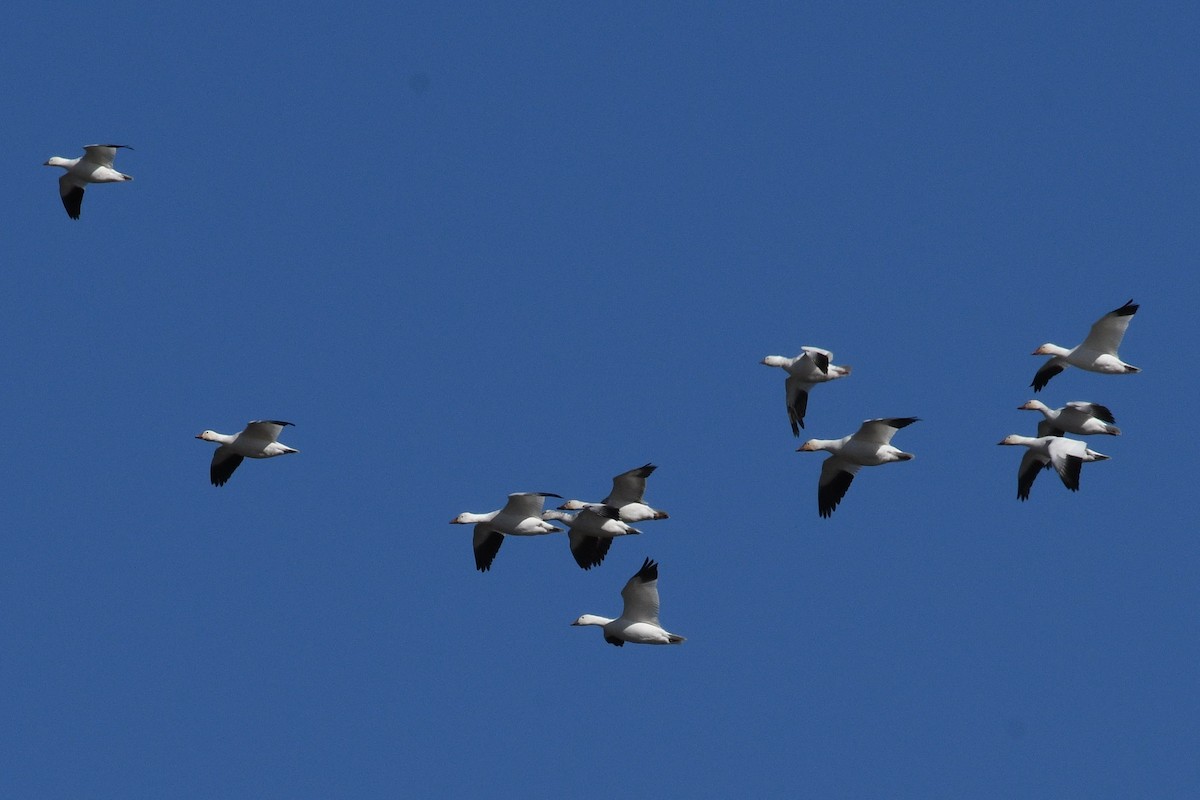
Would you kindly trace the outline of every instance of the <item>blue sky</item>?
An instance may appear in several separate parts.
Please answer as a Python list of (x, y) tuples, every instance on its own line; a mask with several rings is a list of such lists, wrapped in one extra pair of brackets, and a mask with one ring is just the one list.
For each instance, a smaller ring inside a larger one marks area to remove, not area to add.
[[(1, 795), (14, 797), (297, 798), (428, 796), (1193, 797), (1200, 786), (1196, 614), (1200, 598), (1191, 459), (1169, 452), (1193, 426), (1197, 324), (1197, 12), (1193, 4), (967, 7), (954, 3), (713, 6), (531, 4), (520, 8), (208, 4), (185, 11), (118, 2), (85, 19), (76, 5), (11, 7), (0, 61), (9, 162), (0, 324), (6, 426), (0, 677)], [(1085, 466), (1078, 495), (1044, 474), (1026, 504), (1015, 500), (1018, 451), (994, 446), (1006, 433), (1032, 433), (1030, 352), (1045, 340), (1073, 346), (1097, 317), (1132, 297), (1142, 305), (1120, 353), (1144, 373), (1114, 378), (1068, 370), (1039, 395), (1053, 405), (1084, 399), (1111, 406), (1125, 435), (1089, 443), (1113, 459)], [(672, 515), (615, 544), (601, 568), (581, 572), (561, 535), (508, 541), (488, 575), (474, 571), (467, 529), (446, 524), (458, 512), (496, 509), (513, 490), (602, 498), (614, 473), (654, 461), (647, 499)], [(817, 455), (796, 452), (783, 404), (783, 373), (756, 362), (804, 345), (829, 347), (854, 375), (812, 392), (806, 436), (837, 438), (872, 416), (921, 416), (895, 439), (916, 460), (862, 472), (831, 520), (816, 516)], [(686, 645), (617, 648), (568, 623), (582, 613), (617, 614), (620, 588), (647, 555), (661, 562), (662, 620)], [(294, 421), (283, 439), (299, 456), (244, 464), (225, 488), (209, 486), (205, 427), (232, 433), (257, 417)], [(128, 143), (115, 164), (135, 182), (89, 189), (79, 222), (66, 218), (47, 159), (93, 142)]]

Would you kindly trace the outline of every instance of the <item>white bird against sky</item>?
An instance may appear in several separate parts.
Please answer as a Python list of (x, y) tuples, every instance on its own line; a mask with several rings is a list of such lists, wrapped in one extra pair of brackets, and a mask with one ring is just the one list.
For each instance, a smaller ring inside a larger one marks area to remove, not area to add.
[(93, 183), (113, 183), (133, 180), (132, 176), (118, 172), (113, 167), (117, 149), (133, 149), (129, 146), (110, 144), (93, 144), (84, 147), (85, 152), (83, 156), (73, 159), (56, 156), (49, 159), (43, 165), (63, 168), (67, 171), (59, 178), (60, 196), (70, 219), (80, 219), (81, 205), (86, 185)]
[(589, 614), (582, 615), (571, 624), (575, 626), (602, 626), (605, 641), (616, 646), (622, 646), (626, 642), (645, 644), (678, 644), (686, 641), (684, 637), (666, 631), (659, 623), (659, 595), (657, 587), (658, 564), (647, 557), (641, 568), (627, 583), (621, 592), (624, 604), (621, 616), (615, 619)]
[(1053, 466), (1067, 488), (1078, 492), (1082, 462), (1106, 460), (1110, 457), (1090, 449), (1081, 441), (1053, 435), (1033, 437), (1012, 434), (999, 441), (999, 445), (1022, 445), (1028, 448), (1021, 461), (1018, 470), (1018, 498), (1023, 501), (1027, 500), (1034, 480), (1042, 469)]
[(1052, 409), (1039, 400), (1029, 400), (1017, 410), (1037, 410), (1045, 417), (1038, 424), (1038, 436), (1056, 436), (1065, 433), (1071, 433), (1079, 435), (1092, 435), (1097, 434), (1120, 435), (1121, 431), (1115, 424), (1114, 416), (1108, 408), (1098, 404), (1081, 401), (1070, 401), (1060, 408)]
[(1053, 356), (1036, 373), (1031, 384), (1035, 392), (1039, 391), (1056, 375), (1070, 365), (1088, 371), (1109, 374), (1121, 374), (1138, 373), (1141, 369), (1119, 360), (1118, 350), (1129, 324), (1139, 307), (1131, 299), (1121, 307), (1110, 312), (1094, 323), (1084, 341), (1073, 348), (1067, 348), (1051, 343), (1042, 344), (1031, 354)]
[(561, 532), (562, 530), (541, 519), (545, 497), (553, 497), (562, 499), (560, 495), (549, 493), (514, 493), (508, 495), (508, 500), (504, 508), (481, 514), (464, 512), (451, 520), (449, 524), (474, 524), (473, 547), (477, 569), (483, 573), (489, 570), (504, 540), (504, 535), (530, 536)]
[(640, 534), (641, 531), (620, 520), (618, 508), (610, 506), (591, 506), (574, 514), (560, 510), (545, 510), (542, 515), (543, 520), (561, 522), (569, 527), (568, 537), (571, 553), (579, 566), (586, 570), (601, 564), (611, 546), (613, 537)]
[(866, 420), (854, 434), (834, 440), (811, 439), (799, 448), (797, 452), (827, 451), (832, 455), (823, 462), (818, 487), (818, 506), (820, 517), (829, 518), (844, 496), (860, 466), (876, 466), (892, 462), (911, 460), (915, 455), (900, 450), (889, 443), (898, 430), (920, 420), (914, 417), (901, 418), (882, 418)]
[(646, 486), (646, 479), (657, 469), (655, 465), (648, 463), (640, 467), (629, 470), (614, 477), (610, 494), (601, 503), (595, 503), (571, 499), (559, 507), (560, 510), (576, 510), (590, 507), (607, 506), (619, 509), (619, 519), (629, 524), (647, 520), (664, 519), (669, 517), (668, 512), (655, 509), (644, 503), (644, 494)]
[(278, 438), (284, 427), (293, 423), (274, 420), (259, 420), (248, 423), (244, 430), (236, 434), (223, 434), (207, 429), (194, 438), (221, 444), (214, 452), (210, 468), (210, 479), (214, 486), (223, 486), (246, 457), (260, 459), (300, 452), (279, 442)]
[(804, 419), (807, 408), (809, 391), (817, 384), (848, 376), (852, 367), (832, 365), (833, 352), (816, 347), (802, 346), (802, 352), (793, 358), (774, 355), (767, 356), (760, 362), (764, 365), (782, 368), (789, 373), (785, 383), (786, 406), (794, 436), (798, 437), (800, 429), (804, 427)]

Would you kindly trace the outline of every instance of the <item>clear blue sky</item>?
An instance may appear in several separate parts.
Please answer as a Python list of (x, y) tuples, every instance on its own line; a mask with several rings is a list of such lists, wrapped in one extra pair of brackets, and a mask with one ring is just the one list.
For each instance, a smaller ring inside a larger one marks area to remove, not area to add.
[[(427, 10), (394, 3), (164, 6), (119, 2), (8, 7), (0, 63), (7, 153), (0, 363), (4, 375), (3, 528), (0, 575), (0, 795), (16, 798), (389, 798), (408, 794), (530, 797), (1191, 798), (1200, 793), (1199, 556), (1193, 497), (1197, 327), (1197, 10), (1193, 3), (1138, 5), (776, 4), (720, 9), (683, 4), (555, 4)], [(1050, 404), (1083, 399), (1111, 406), (1125, 435), (1088, 442), (1113, 460), (1086, 466), (1078, 495), (1044, 474), (1027, 504), (1015, 500), (1018, 452), (995, 445), (1006, 433), (1032, 433), (1038, 415), (1022, 411), (1042, 341), (1074, 345), (1097, 317), (1132, 297), (1142, 305), (1120, 352), (1144, 373), (1114, 378), (1068, 370), (1040, 394)], [(654, 461), (647, 499), (672, 515), (615, 544), (602, 568), (581, 572), (561, 536), (508, 541), (488, 575), (474, 571), (468, 529), (446, 524), (458, 512), (494, 510), (512, 490), (602, 498), (614, 473)], [(921, 416), (895, 440), (916, 460), (862, 472), (832, 519), (816, 515), (820, 455), (796, 453), (783, 404), (783, 373), (757, 361), (823, 345), (855, 373), (812, 394), (806, 435), (837, 438), (871, 416)], [(664, 625), (689, 638), (680, 648), (614, 647), (568, 623), (583, 612), (616, 615), (620, 588), (647, 555), (660, 561)], [(257, 417), (294, 421), (283, 439), (301, 454), (243, 465), (224, 489), (209, 486), (205, 427), (232, 433)], [(95, 141), (128, 144), (116, 162), (135, 182), (89, 189), (79, 222), (66, 218), (47, 159)]]

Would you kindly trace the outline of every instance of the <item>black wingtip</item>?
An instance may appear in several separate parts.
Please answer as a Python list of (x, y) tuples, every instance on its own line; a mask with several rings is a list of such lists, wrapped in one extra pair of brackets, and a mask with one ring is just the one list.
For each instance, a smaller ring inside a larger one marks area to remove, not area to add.
[(1118, 316), (1130, 316), (1136, 313), (1139, 308), (1139, 305), (1134, 303), (1132, 297), (1122, 306), (1114, 310), (1111, 314)]
[(658, 563), (646, 557), (642, 566), (635, 576), (642, 582), (648, 582), (657, 580), (658, 574)]

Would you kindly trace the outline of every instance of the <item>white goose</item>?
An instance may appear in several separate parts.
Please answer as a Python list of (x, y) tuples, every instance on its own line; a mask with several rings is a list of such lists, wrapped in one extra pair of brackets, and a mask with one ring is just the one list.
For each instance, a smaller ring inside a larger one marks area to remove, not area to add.
[(1129, 324), (1139, 307), (1131, 299), (1121, 307), (1105, 315), (1092, 325), (1088, 335), (1082, 343), (1073, 348), (1066, 348), (1050, 343), (1041, 344), (1032, 354), (1053, 356), (1036, 373), (1031, 385), (1036, 392), (1041, 390), (1050, 380), (1068, 366), (1072, 366), (1089, 371), (1110, 374), (1122, 374), (1137, 373), (1140, 369), (1118, 359), (1118, 350)]
[(1056, 436), (1066, 433), (1081, 435), (1105, 434), (1110, 435), (1120, 435), (1121, 431), (1116, 425), (1112, 412), (1106, 406), (1082, 401), (1072, 401), (1057, 409), (1052, 409), (1039, 400), (1030, 400), (1018, 408), (1018, 410), (1035, 410), (1041, 412), (1045, 418), (1038, 423), (1038, 436)]
[(915, 456), (900, 450), (889, 443), (898, 430), (920, 420), (914, 417), (903, 418), (883, 418), (866, 420), (854, 434), (834, 440), (811, 439), (799, 448), (797, 452), (829, 451), (832, 455), (823, 462), (818, 488), (818, 505), (820, 517), (829, 518), (844, 496), (860, 466), (876, 466), (892, 462), (911, 460)]
[(260, 459), (300, 452), (277, 441), (280, 434), (285, 426), (292, 426), (290, 422), (271, 420), (259, 420), (248, 423), (244, 430), (236, 434), (223, 434), (207, 429), (194, 438), (221, 444), (214, 452), (210, 468), (210, 479), (214, 486), (223, 486), (246, 457)]
[(612, 491), (601, 503), (595, 503), (571, 499), (559, 507), (560, 510), (574, 510), (606, 506), (618, 508), (620, 520), (627, 523), (634, 523), (647, 520), (665, 519), (669, 517), (667, 512), (653, 508), (643, 502), (646, 480), (656, 469), (655, 465), (648, 463), (640, 467), (635, 468), (615, 476), (612, 480)]
[(789, 373), (785, 382), (786, 404), (789, 418), (794, 435), (798, 437), (800, 429), (804, 427), (804, 421), (808, 400), (808, 393), (816, 384), (841, 378), (850, 374), (852, 367), (832, 365), (833, 352), (816, 347), (804, 346), (801, 353), (793, 358), (771, 355), (764, 358), (760, 363), (768, 366), (781, 367)]
[(66, 171), (59, 179), (60, 195), (64, 206), (71, 219), (79, 219), (86, 184), (132, 181), (132, 176), (118, 172), (113, 167), (117, 149), (133, 149), (129, 146), (110, 144), (103, 145), (95, 144), (84, 146), (85, 154), (79, 158), (71, 159), (55, 156), (46, 161), (43, 166), (63, 167)]
[(474, 524), (473, 547), (477, 569), (482, 572), (488, 571), (504, 540), (504, 534), (525, 536), (554, 533), (562, 531), (541, 518), (545, 497), (561, 498), (560, 495), (549, 493), (514, 493), (508, 495), (508, 501), (504, 507), (495, 511), (481, 514), (465, 512), (450, 521), (451, 524)]
[(1029, 437), (1013, 434), (1000, 441), (998, 445), (1022, 445), (1028, 448), (1020, 463), (1018, 471), (1018, 498), (1023, 501), (1027, 500), (1033, 483), (1041, 469), (1053, 466), (1068, 489), (1078, 492), (1082, 462), (1109, 460), (1109, 456), (1090, 450), (1083, 442), (1055, 435)]
[(585, 570), (601, 564), (609, 549), (615, 536), (640, 534), (642, 532), (620, 520), (618, 509), (610, 506), (593, 506), (573, 514), (560, 510), (547, 510), (542, 513), (542, 520), (563, 522), (569, 529), (568, 538), (571, 552), (578, 565)]
[(645, 644), (678, 644), (685, 641), (684, 637), (670, 633), (661, 627), (659, 620), (659, 594), (657, 588), (658, 564), (647, 557), (641, 568), (627, 583), (621, 592), (624, 603), (621, 617), (614, 619), (588, 614), (582, 615), (571, 624), (575, 626), (602, 626), (605, 641), (616, 646), (622, 646), (626, 642)]

